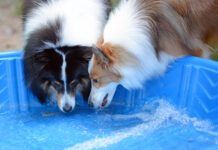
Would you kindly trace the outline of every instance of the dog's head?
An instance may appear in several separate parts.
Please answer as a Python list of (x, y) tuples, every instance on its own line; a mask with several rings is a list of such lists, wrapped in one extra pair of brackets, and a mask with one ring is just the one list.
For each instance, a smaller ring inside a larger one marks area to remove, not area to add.
[(75, 105), (75, 97), (76, 93), (81, 92), (84, 98), (84, 99), (88, 99), (91, 87), (88, 71), (88, 63), (92, 55), (92, 50), (88, 47), (74, 46), (76, 47), (63, 47), (57, 48), (45, 49), (39, 52), (31, 54), (26, 53), (24, 61), (25, 72), (27, 83), (34, 95), (36, 95), (41, 103), (47, 102), (49, 100), (56, 101), (61, 111), (66, 112), (70, 112), (74, 109)]
[[(125, 68), (130, 64), (136, 64), (135, 57), (130, 54), (121, 47), (117, 45), (113, 45), (109, 43), (105, 43), (103, 44), (96, 46), (98, 47), (93, 47), (93, 56), (89, 64), (89, 72), (92, 83), (92, 88), (89, 99), (89, 104), (95, 108), (101, 108), (109, 106), (115, 93), (117, 86), (122, 83), (122, 82), (125, 78), (124, 73)], [(122, 72), (120, 69), (118, 68), (122, 68)]]

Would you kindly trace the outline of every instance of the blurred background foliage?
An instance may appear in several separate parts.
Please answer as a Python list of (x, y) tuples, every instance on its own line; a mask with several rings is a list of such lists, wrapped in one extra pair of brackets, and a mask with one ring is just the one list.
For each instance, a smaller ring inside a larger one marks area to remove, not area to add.
[(120, 0), (111, 0), (113, 6), (115, 6), (119, 1)]
[[(0, 0), (0, 51), (10, 50), (14, 50), (21, 49), (22, 47), (22, 10), (23, 0)], [(213, 49), (214, 49), (218, 48), (218, 44), (217, 42), (211, 41), (211, 43), (210, 43)], [(213, 60), (214, 59), (218, 60), (218, 49), (214, 52), (213, 56)], [(119, 1), (120, 0), (111, 0), (113, 7), (116, 6)]]

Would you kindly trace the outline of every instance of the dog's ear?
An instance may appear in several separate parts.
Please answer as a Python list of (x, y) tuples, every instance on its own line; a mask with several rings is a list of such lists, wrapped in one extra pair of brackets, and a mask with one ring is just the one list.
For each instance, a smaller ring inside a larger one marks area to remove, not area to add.
[(92, 49), (94, 56), (95, 54), (96, 59), (100, 61), (101, 61), (101, 63), (105, 64), (109, 64), (110, 62), (110, 60), (106, 54), (100, 49), (95, 46), (94, 45)]
[(37, 62), (41, 63), (45, 63), (49, 62), (49, 58), (46, 53), (36, 53), (34, 57), (34, 60)]
[(91, 60), (93, 54), (92, 49), (91, 47), (86, 47), (88, 48), (83, 48), (84, 52), (82, 57), (88, 62)]

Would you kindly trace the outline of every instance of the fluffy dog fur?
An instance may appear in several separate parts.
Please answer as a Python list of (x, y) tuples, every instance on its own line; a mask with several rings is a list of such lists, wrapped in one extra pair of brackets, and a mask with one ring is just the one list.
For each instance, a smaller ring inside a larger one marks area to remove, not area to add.
[(25, 43), (24, 47), (25, 51), (24, 60), (24, 67), (26, 84), (37, 98), (43, 103), (50, 101), (54, 101), (58, 103), (60, 110), (64, 112), (71, 112), (75, 106), (75, 94), (81, 91), (85, 99), (88, 99), (91, 87), (88, 71), (88, 62), (92, 55), (92, 50), (91, 46), (96, 42), (102, 32), (108, 16), (109, 8), (109, 0), (25, 0), (24, 5), (24, 37)]
[(91, 60), (89, 67), (89, 71), (92, 81), (92, 89), (89, 101), (95, 108), (107, 107), (110, 103), (114, 95), (117, 86), (120, 84), (128, 89), (137, 88), (141, 88), (144, 82), (150, 78), (164, 73), (169, 63), (176, 58), (186, 55), (191, 55), (203, 57), (209, 57), (210, 53), (210, 48), (206, 43), (209, 38), (218, 28), (218, 0), (134, 0), (122, 0), (118, 8), (114, 10), (110, 16), (103, 33), (102, 37), (98, 42), (94, 51), (94, 55)]

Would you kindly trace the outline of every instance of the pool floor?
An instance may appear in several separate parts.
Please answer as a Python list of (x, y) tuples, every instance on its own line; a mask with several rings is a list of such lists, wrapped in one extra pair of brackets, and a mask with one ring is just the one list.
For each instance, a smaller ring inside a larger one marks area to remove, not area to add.
[(146, 150), (167, 150), (169, 149), (184, 150), (188, 149), (193, 150), (214, 150), (218, 149), (218, 131), (217, 125), (212, 124), (208, 121), (199, 120), (195, 118), (190, 117), (183, 112), (177, 111), (174, 107), (164, 100), (158, 100), (147, 104), (140, 110), (124, 112), (125, 111), (117, 111), (115, 112), (107, 110), (97, 112), (90, 109), (77, 109), (73, 114), (67, 115), (63, 114), (56, 110), (41, 109), (26, 113), (8, 114), (10, 113), (2, 114), (0, 116), (0, 133), (1, 137), (0, 142), (0, 149), (8, 150), (21, 149), (23, 150), (28, 149), (42, 149), (40, 150), (49, 149), (57, 150), (62, 149), (82, 149), (86, 150), (93, 149), (105, 149), (116, 150), (121, 148), (126, 149), (137, 150), (141, 149)]

